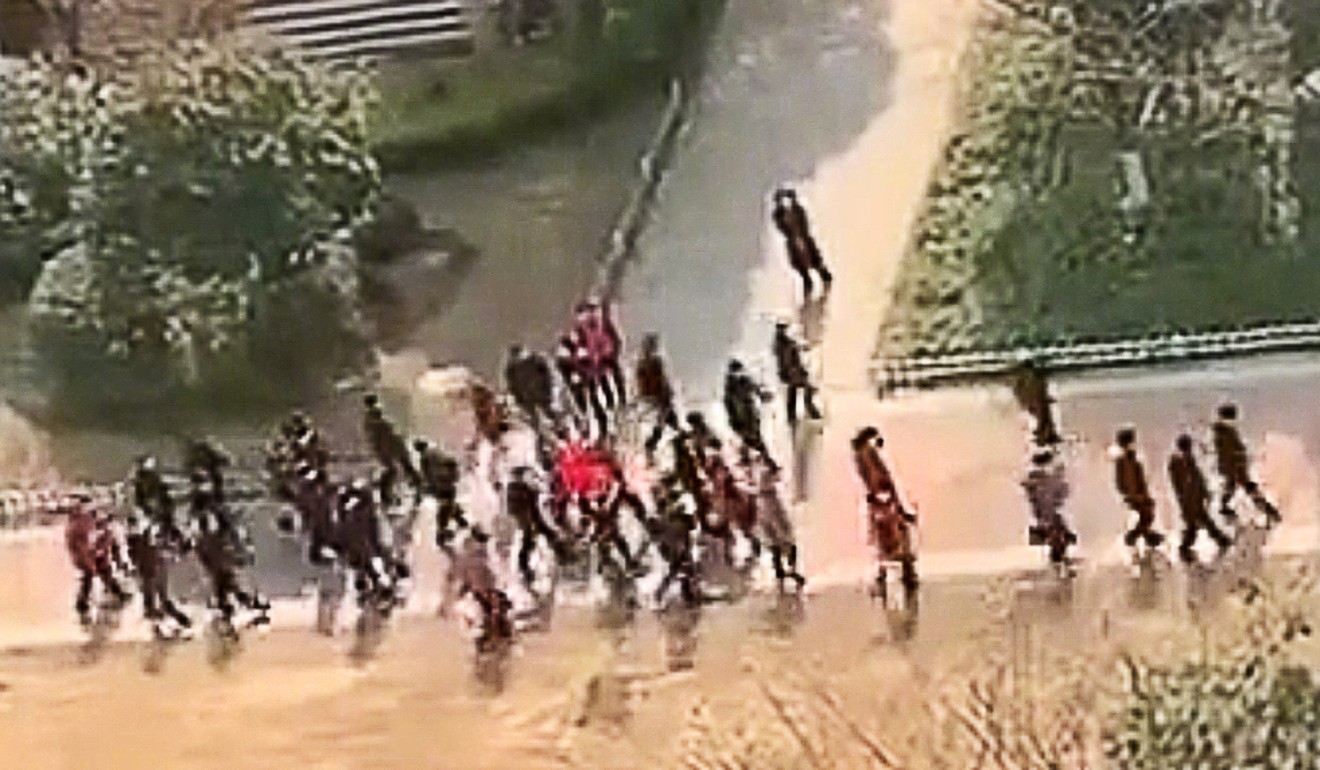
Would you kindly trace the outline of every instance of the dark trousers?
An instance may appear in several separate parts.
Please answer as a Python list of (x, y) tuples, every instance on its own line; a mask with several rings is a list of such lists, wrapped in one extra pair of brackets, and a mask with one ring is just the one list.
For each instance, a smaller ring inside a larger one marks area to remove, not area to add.
[(112, 596), (114, 600), (121, 603), (129, 597), (115, 578), (110, 564), (101, 564), (90, 570), (80, 570), (78, 591), (75, 603), (75, 609), (80, 616), (87, 614), (90, 610), (93, 586), (94, 580), (100, 580), (104, 591)]
[(792, 578), (800, 585), (806, 581), (798, 571), (797, 556), (798, 549), (796, 545), (791, 543), (776, 543), (769, 547), (774, 573), (777, 581), (782, 584), (785, 579)]
[(199, 554), (199, 560), (211, 583), (213, 600), (217, 609), (227, 618), (232, 616), (235, 608), (232, 600), (237, 600), (243, 607), (254, 610), (264, 609), (263, 604), (257, 596), (242, 589), (239, 581), (238, 570), (230, 558), (201, 550)]
[(815, 387), (804, 381), (795, 383), (786, 383), (786, 402), (787, 418), (791, 426), (797, 423), (798, 403), (801, 400), (810, 419), (821, 419), (821, 413), (816, 403), (815, 397), (818, 391)]
[(555, 421), (551, 404), (525, 398), (520, 399), (515, 396), (515, 401), (534, 429), (538, 429), (545, 424), (553, 425)]
[(1145, 498), (1125, 498), (1125, 504), (1138, 516), (1134, 527), (1125, 534), (1124, 541), (1127, 546), (1134, 547), (1139, 540), (1143, 540), (1151, 547), (1157, 547), (1163, 542), (1164, 536), (1154, 530), (1155, 514), (1155, 501), (1148, 497)]
[(144, 615), (148, 621), (157, 621), (167, 616), (183, 627), (189, 627), (192, 621), (182, 612), (169, 595), (168, 565), (162, 554), (154, 547), (147, 543), (139, 536), (129, 537), (128, 546), (129, 555), (136, 571), (144, 607)]
[(764, 442), (759, 421), (755, 420), (730, 426), (734, 432), (745, 445), (763, 457), (770, 458), (770, 453)]
[(517, 559), (519, 571), (528, 587), (532, 585), (535, 577), (531, 567), (530, 559), (535, 549), (536, 543), (538, 537), (544, 538), (557, 554), (562, 554), (563, 549), (558, 540), (557, 534), (540, 513), (536, 512), (532, 517), (519, 520), (520, 532), (520, 543)]
[(144, 604), (144, 615), (150, 621), (158, 621), (167, 616), (183, 627), (191, 627), (191, 620), (173, 601), (168, 592), (168, 570), (162, 566), (149, 576), (139, 572)]
[(452, 558), (454, 555), (452, 551), (452, 540), (455, 534), (468, 526), (463, 510), (452, 495), (438, 496), (438, 507), (436, 515), (436, 546)]
[(1245, 468), (1223, 474), (1223, 488), (1220, 502), (1221, 514), (1227, 518), (1235, 518), (1236, 512), (1232, 509), (1231, 504), (1239, 489), (1246, 492), (1255, 506), (1271, 520), (1278, 521), (1281, 517), (1276, 507), (1266, 498), (1256, 482), (1251, 478)]
[(609, 435), (609, 412), (613, 407), (612, 397), (605, 395), (610, 392), (607, 383), (608, 377), (601, 376), (591, 382), (586, 389), (585, 397), (589, 404), (591, 414), (595, 416), (599, 432), (598, 437), (603, 438)]
[(1191, 561), (1194, 557), (1193, 548), (1199, 535), (1203, 531), (1222, 549), (1228, 548), (1233, 541), (1217, 525), (1211, 518), (1203, 503), (1189, 501), (1180, 501), (1184, 525), (1179, 550), (1180, 556), (1186, 561)]
[(672, 403), (654, 404), (657, 415), (657, 422), (645, 444), (645, 448), (648, 454), (654, 452), (662, 439), (666, 426), (677, 433), (682, 430), (675, 410)]
[(700, 602), (700, 596), (697, 587), (697, 567), (692, 553), (688, 551), (677, 553), (661, 551), (666, 563), (666, 571), (655, 593), (655, 602), (660, 603), (671, 585), (677, 580), (683, 600), (687, 606), (697, 606)]

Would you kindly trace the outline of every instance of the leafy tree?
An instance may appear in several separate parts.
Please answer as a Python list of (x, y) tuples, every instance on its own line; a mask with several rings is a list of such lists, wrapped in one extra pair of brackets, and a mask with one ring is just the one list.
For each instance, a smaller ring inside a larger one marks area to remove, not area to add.
[[(10, 149), (0, 175), (15, 202), (0, 208), (0, 234), (19, 233), (49, 258), (30, 299), (33, 314), (47, 338), (76, 344), (48, 344), (56, 365), (86, 380), (87, 362), (82, 354), (63, 361), (60, 351), (97, 349), (97, 356), (134, 364), (187, 390), (236, 385), (229, 374), (245, 370), (256, 380), (274, 363), (257, 354), (276, 351), (281, 383), (311, 385), (331, 373), (361, 364), (364, 344), (357, 306), (356, 261), (351, 235), (371, 219), (380, 191), (380, 174), (367, 146), (366, 117), (376, 95), (364, 72), (330, 67), (233, 37), (210, 43), (186, 42), (156, 49), (122, 72), (73, 72), (56, 61), (34, 61), (18, 74), (3, 98), (0, 144)], [(295, 325), (279, 308), (293, 304), (315, 313)]]
[(1212, 645), (1207, 637), (1202, 655), (1197, 660), (1155, 664), (1132, 658), (1127, 659), (1127, 700), (1107, 738), (1107, 753), (1118, 767), (1133, 770), (1164, 768), (1203, 768), (1210, 770), (1309, 768), (1320, 762), (1320, 685), (1309, 668), (1292, 659), (1288, 648), (1311, 635), (1312, 627), (1294, 597), (1303, 596), (1315, 585), (1305, 572), (1283, 591), (1252, 584), (1241, 599), (1247, 606), (1248, 627), (1223, 643)]

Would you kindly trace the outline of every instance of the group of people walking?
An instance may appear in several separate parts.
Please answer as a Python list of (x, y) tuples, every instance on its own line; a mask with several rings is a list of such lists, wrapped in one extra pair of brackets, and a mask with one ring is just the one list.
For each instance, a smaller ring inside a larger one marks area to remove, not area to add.
[[(511, 346), (504, 373), (504, 391), (474, 380), (467, 392), (474, 419), (473, 453), (485, 442), (498, 463), (508, 459), (510, 435), (522, 426), (536, 435), (536, 458), (493, 474), (491, 487), (518, 543), (512, 573), (533, 596), (537, 591), (536, 563), (589, 563), (610, 582), (637, 580), (651, 551), (664, 571), (653, 599), (695, 605), (703, 601), (702, 577), (717, 567), (745, 573), (767, 556), (779, 587), (803, 585), (792, 519), (780, 493), (784, 476), (763, 435), (762, 407), (774, 397), (739, 360), (729, 361), (722, 402), (732, 441), (720, 438), (699, 410), (683, 414), (656, 335), (643, 337), (630, 384), (623, 371), (624, 342), (607, 300), (589, 299), (577, 305), (550, 363), (545, 356), (520, 346)], [(450, 559), (452, 587), (481, 604), (487, 629), (508, 628), (509, 589), (490, 560), (506, 553), (495, 521), (483, 527), (461, 501), (460, 484), (475, 455), (460, 460), (423, 437), (409, 441), (389, 420), (378, 397), (368, 394), (363, 402), (362, 437), (370, 453), (370, 469), (345, 467), (306, 415), (296, 412), (282, 424), (265, 456), (270, 495), (293, 513), (279, 517), (280, 529), (305, 541), (307, 563), (337, 575), (351, 575), (360, 604), (389, 612), (411, 574), (406, 550), (421, 502), (431, 500), (435, 511), (436, 546)], [(126, 602), (125, 574), (137, 578), (146, 614), (161, 634), (179, 634), (192, 624), (168, 592), (169, 566), (194, 551), (211, 582), (213, 608), (227, 619), (242, 607), (264, 617), (270, 604), (244, 585), (243, 569), (252, 559), (241, 518), (227, 496), (225, 477), (231, 460), (211, 442), (197, 441), (184, 454), (189, 520), (181, 527), (176, 521), (177, 494), (166, 481), (154, 457), (142, 458), (133, 474), (133, 513), (122, 521), (83, 498), (74, 502), (67, 524), (68, 547), (80, 575), (76, 610), (87, 618), (94, 581), (101, 580), (105, 595)], [(777, 326), (772, 350), (790, 424), (822, 417), (802, 349), (784, 321)], [(790, 260), (811, 290), (813, 275), (831, 281), (797, 196), (787, 190), (776, 193), (773, 219), (784, 236)], [(632, 398), (651, 425), (641, 449), (644, 482), (630, 476), (620, 431), (637, 410), (625, 411)], [(318, 628), (331, 633), (339, 594), (334, 578), (323, 580)], [(735, 564), (740, 542), (748, 555)]]
[(94, 583), (99, 580), (115, 611), (122, 608), (130, 598), (123, 577), (134, 577), (142, 597), (144, 614), (159, 634), (174, 636), (188, 633), (193, 623), (170, 595), (169, 578), (172, 563), (192, 553), (210, 583), (210, 605), (227, 624), (241, 607), (254, 613), (253, 623), (266, 622), (270, 603), (243, 585), (240, 572), (251, 556), (245, 529), (229, 507), (222, 474), (230, 459), (211, 443), (200, 439), (189, 444), (184, 463), (189, 486), (186, 496), (188, 518), (182, 526), (176, 519), (177, 501), (152, 456), (140, 457), (132, 476), (133, 515), (118, 520), (111, 511), (94, 506), (89, 496), (79, 495), (72, 500), (65, 527), (65, 543), (80, 579), (74, 607), (84, 625), (93, 622), (91, 597)]
[[(1231, 402), (1219, 405), (1209, 436), (1219, 483), (1216, 497), (1197, 457), (1198, 440), (1188, 432), (1176, 436), (1165, 469), (1183, 526), (1176, 554), (1185, 564), (1197, 561), (1195, 546), (1201, 534), (1208, 536), (1223, 554), (1233, 546), (1234, 537), (1224, 531), (1226, 526), (1235, 527), (1239, 517), (1234, 504), (1240, 494), (1245, 493), (1271, 526), (1278, 524), (1282, 516), (1251, 475), (1248, 450), (1238, 428), (1238, 407)], [(1061, 512), (1069, 493), (1060, 450), (1063, 440), (1058, 428), (1043, 368), (1031, 361), (1022, 367), (1014, 388), (1021, 404), (1033, 420), (1033, 450), (1031, 467), (1023, 481), (1034, 519), (1029, 532), (1032, 544), (1047, 546), (1051, 562), (1070, 572), (1068, 550), (1078, 539)], [(1165, 545), (1166, 535), (1157, 528), (1157, 501), (1151, 490), (1135, 427), (1125, 426), (1117, 430), (1111, 451), (1114, 485), (1120, 499), (1134, 521), (1123, 537), (1124, 544), (1135, 552), (1151, 553)]]

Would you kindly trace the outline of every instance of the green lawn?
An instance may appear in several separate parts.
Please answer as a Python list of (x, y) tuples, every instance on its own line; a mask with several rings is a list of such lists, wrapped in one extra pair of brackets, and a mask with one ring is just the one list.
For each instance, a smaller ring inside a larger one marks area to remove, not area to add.
[(985, 297), (982, 339), (986, 347), (1074, 338), (1107, 339), (1175, 329), (1203, 330), (1272, 321), (1312, 318), (1320, 313), (1320, 260), (1277, 253), (1257, 240), (1257, 200), (1246, 146), (1239, 142), (1223, 141), (1189, 151), (1172, 140), (1148, 143), (1145, 154), (1154, 202), (1147, 234), (1131, 247), (1123, 241), (1116, 189), (1116, 145), (1103, 130), (1075, 129), (1064, 136), (1071, 155), (1067, 181), (1042, 201), (1021, 205), (986, 256), (982, 287)]
[(470, 58), (424, 62), (408, 61), (391, 64), (381, 74), (382, 104), (374, 124), (375, 142), (386, 166), (453, 164), (495, 151), (535, 130), (547, 119), (571, 120), (574, 105), (590, 106), (590, 94), (584, 94), (586, 68), (573, 58), (566, 44), (547, 43), (487, 52)]
[(891, 358), (1083, 341), (1110, 341), (1175, 331), (1216, 331), (1274, 322), (1320, 320), (1320, 107), (1299, 108), (1293, 174), (1304, 212), (1297, 242), (1269, 245), (1261, 238), (1261, 204), (1255, 157), (1246, 137), (1229, 131), (1210, 139), (1146, 132), (1138, 141), (1152, 197), (1145, 232), (1132, 243), (1125, 241), (1120, 201), (1119, 144), (1111, 127), (1077, 121), (1065, 127), (1059, 141), (1066, 161), (1057, 183), (1035, 199), (1021, 189), (1026, 174), (1014, 167), (989, 180), (991, 205), (978, 204), (969, 180), (931, 190), (935, 204), (920, 232), (955, 245), (941, 249), (918, 244), (908, 254), (881, 337), (880, 356)]
[(381, 72), (382, 103), (373, 125), (375, 147), (386, 170), (405, 170), (454, 166), (482, 159), (556, 129), (588, 119), (625, 104), (637, 94), (662, 93), (669, 78), (685, 71), (699, 59), (709, 34), (720, 17), (725, 0), (670, 5), (670, 0), (629, 0), (633, 6), (658, 9), (628, 16), (593, 40), (584, 40), (576, 30), (567, 29), (552, 39), (518, 47), (492, 45), (467, 58), (428, 61), (408, 60), (387, 65)]

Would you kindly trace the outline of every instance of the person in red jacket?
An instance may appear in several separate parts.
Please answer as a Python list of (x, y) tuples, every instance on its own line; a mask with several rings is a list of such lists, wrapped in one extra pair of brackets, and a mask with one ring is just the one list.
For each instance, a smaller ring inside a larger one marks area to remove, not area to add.
[(110, 515), (93, 509), (88, 498), (81, 496), (74, 501), (68, 515), (65, 528), (65, 541), (72, 563), (79, 573), (79, 584), (75, 608), (82, 624), (89, 625), (92, 620), (90, 603), (94, 580), (100, 580), (104, 591), (111, 597), (116, 606), (121, 606), (130, 598), (115, 578), (116, 567), (123, 567), (125, 561)]

